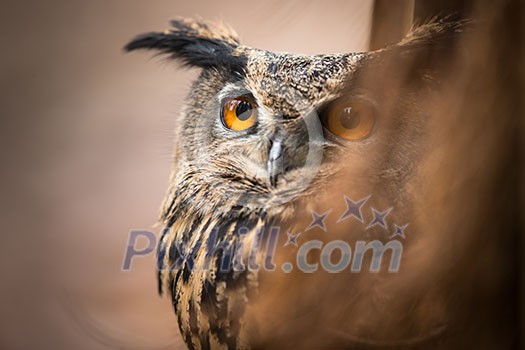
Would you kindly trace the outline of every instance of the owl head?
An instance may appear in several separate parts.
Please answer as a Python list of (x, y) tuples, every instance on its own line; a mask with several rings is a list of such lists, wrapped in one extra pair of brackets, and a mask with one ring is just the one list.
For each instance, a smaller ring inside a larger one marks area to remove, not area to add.
[[(385, 183), (385, 178), (395, 179), (388, 186), (396, 186), (410, 175), (418, 151), (413, 146), (425, 129), (425, 112), (419, 103), (427, 89), (437, 85), (436, 66), (444, 61), (438, 48), (458, 30), (458, 24), (437, 22), (420, 27), (402, 42), (377, 52), (309, 55), (270, 52), (241, 45), (234, 31), (222, 25), (182, 19), (171, 21), (172, 28), (164, 32), (146, 33), (136, 38), (125, 47), (127, 51), (142, 49), (155, 50), (190, 67), (201, 68), (201, 74), (193, 84), (178, 124), (175, 167), (163, 219), (168, 220), (174, 197), (201, 210), (203, 214), (228, 212), (233, 209), (270, 211), (297, 198), (317, 194), (320, 183), (337, 183), (337, 177), (344, 176), (346, 186), (363, 188), (363, 182), (375, 187)], [(196, 205), (196, 198), (205, 198)]]

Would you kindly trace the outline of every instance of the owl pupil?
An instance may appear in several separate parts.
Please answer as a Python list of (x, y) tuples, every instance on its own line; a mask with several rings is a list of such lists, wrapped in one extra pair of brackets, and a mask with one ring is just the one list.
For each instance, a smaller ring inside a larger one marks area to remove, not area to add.
[(358, 126), (360, 122), (360, 116), (358, 112), (353, 110), (352, 107), (348, 107), (343, 110), (343, 111), (340, 117), (340, 121), (342, 126), (347, 129), (352, 129)]
[(251, 117), (252, 113), (252, 106), (249, 102), (245, 101), (242, 101), (237, 105), (236, 110), (236, 115), (239, 120), (244, 121), (248, 120)]

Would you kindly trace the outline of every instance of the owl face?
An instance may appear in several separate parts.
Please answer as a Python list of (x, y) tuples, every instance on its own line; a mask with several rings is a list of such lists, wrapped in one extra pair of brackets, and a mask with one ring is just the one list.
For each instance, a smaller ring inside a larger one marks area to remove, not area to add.
[(204, 70), (194, 86), (183, 119), (180, 149), (181, 158), (179, 163), (185, 170), (180, 172), (181, 178), (192, 172), (198, 172), (204, 182), (229, 185), (214, 189), (222, 193), (221, 199), (232, 195), (241, 206), (269, 208), (290, 201), (308, 189), (318, 173), (326, 175), (326, 152), (365, 140), (370, 135), (375, 124), (372, 103), (363, 96), (341, 97), (344, 89), (344, 77), (359, 63), (360, 55), (306, 56), (272, 53), (258, 50), (242, 49), (248, 60), (242, 72), (234, 75), (223, 69)]
[[(201, 74), (192, 87), (177, 139), (176, 163), (170, 193), (175, 196), (176, 187), (182, 187), (186, 190), (176, 196), (188, 196), (188, 202), (197, 195), (205, 195), (209, 202), (198, 207), (205, 211), (215, 211), (221, 208), (244, 207), (250, 210), (257, 208), (267, 210), (293, 200), (299, 195), (307, 196), (316, 183), (326, 181), (342, 172), (347, 175), (368, 173), (377, 176), (386, 175), (386, 169), (393, 174), (392, 163), (398, 168), (398, 172), (406, 172), (406, 161), (394, 162), (397, 154), (403, 150), (402, 136), (407, 133), (414, 140), (414, 130), (421, 127), (420, 111), (410, 110), (411, 90), (404, 87), (403, 94), (410, 98), (399, 99), (396, 88), (377, 78), (390, 68), (374, 63), (381, 54), (341, 54), (308, 56), (265, 51), (241, 46), (233, 32), (222, 27), (213, 27), (201, 22), (177, 20), (172, 22), (174, 29), (164, 33), (149, 33), (137, 38), (127, 46), (127, 50), (142, 49), (157, 49), (188, 65), (202, 68)], [(400, 142), (386, 155), (381, 151), (394, 135)], [(393, 101), (408, 101), (406, 105), (393, 105)], [(368, 80), (381, 83), (365, 84)], [(378, 168), (377, 164), (383, 165), (385, 169)], [(347, 161), (341, 163), (342, 155)], [(374, 80), (366, 75), (375, 75)]]

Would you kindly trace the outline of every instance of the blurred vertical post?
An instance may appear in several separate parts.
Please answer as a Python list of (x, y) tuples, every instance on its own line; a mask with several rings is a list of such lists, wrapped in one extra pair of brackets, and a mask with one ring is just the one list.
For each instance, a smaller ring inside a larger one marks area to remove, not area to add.
[(389, 44), (394, 44), (401, 40), (411, 27), (413, 19), (414, 9), (414, 0), (402, 0), (398, 1), (382, 0), (375, 0), (372, 15), (372, 25), (369, 46), (370, 50), (376, 50), (384, 47)]

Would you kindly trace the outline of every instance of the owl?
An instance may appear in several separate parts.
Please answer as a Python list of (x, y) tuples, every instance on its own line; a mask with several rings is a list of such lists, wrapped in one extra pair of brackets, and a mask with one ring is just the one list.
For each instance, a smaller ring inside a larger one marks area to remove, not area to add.
[[(447, 189), (457, 186), (451, 173), (450, 142), (443, 142), (455, 132), (450, 117), (458, 114), (443, 96), (449, 96), (445, 82), (462, 68), (451, 58), (458, 54), (465, 23), (437, 19), (413, 28), (402, 41), (373, 52), (308, 55), (272, 52), (241, 45), (234, 31), (226, 26), (200, 20), (175, 19), (167, 31), (142, 34), (126, 45), (126, 50), (154, 50), (189, 67), (200, 69), (200, 75), (192, 84), (186, 104), (178, 119), (173, 169), (161, 217), (164, 228), (158, 245), (158, 292), (170, 295), (181, 335), (189, 349), (237, 349), (370, 348), (374, 347), (415, 348), (433, 342), (438, 343), (457, 320), (453, 315), (467, 294), (450, 295), (445, 288), (460, 280), (443, 261), (455, 261), (460, 251), (452, 234), (444, 236), (440, 232), (456, 232), (448, 215), (461, 207), (459, 200), (447, 203)], [(372, 267), (353, 270), (360, 248), (362, 265)], [(395, 258), (402, 259), (397, 272), (390, 269)], [(382, 245), (385, 253), (377, 255), (372, 244)]]

